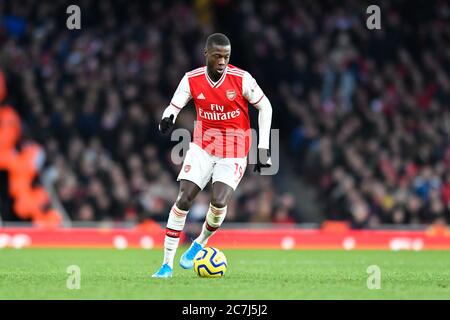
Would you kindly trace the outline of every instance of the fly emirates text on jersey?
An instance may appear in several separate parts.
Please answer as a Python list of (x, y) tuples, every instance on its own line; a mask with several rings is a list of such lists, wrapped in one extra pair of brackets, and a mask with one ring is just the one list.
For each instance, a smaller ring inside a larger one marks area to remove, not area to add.
[(203, 109), (199, 107), (198, 109), (199, 115), (199, 117), (209, 120), (228, 120), (236, 118), (240, 115), (240, 110), (238, 109), (232, 111), (224, 112), (224, 106), (223, 106), (216, 104), (210, 104), (211, 111), (206, 111)]

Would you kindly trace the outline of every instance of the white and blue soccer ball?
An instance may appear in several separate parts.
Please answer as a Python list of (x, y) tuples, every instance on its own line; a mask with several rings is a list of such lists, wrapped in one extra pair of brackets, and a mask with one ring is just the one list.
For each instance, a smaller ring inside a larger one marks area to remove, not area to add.
[(206, 247), (197, 253), (194, 259), (194, 270), (198, 276), (202, 277), (213, 278), (223, 277), (227, 269), (227, 260), (223, 252), (216, 248), (210, 247)]

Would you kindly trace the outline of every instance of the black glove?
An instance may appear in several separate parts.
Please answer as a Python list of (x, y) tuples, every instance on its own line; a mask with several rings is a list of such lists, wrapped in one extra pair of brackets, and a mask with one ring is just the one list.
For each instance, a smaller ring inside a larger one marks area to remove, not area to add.
[(271, 158), (271, 154), (270, 149), (263, 149), (258, 148), (257, 159), (257, 163), (255, 164), (253, 172), (257, 172), (261, 173), (261, 168), (267, 168), (271, 166), (272, 164)]
[(173, 114), (169, 116), (171, 117), (166, 117), (161, 120), (159, 125), (159, 129), (162, 134), (166, 134), (174, 124), (173, 122), (174, 116)]

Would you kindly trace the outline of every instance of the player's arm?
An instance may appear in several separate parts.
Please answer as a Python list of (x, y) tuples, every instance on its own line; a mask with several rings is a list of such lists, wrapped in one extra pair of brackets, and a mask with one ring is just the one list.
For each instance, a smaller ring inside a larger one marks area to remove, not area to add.
[(261, 168), (265, 167), (269, 167), (272, 165), (270, 157), (270, 135), (272, 116), (272, 107), (270, 102), (261, 89), (254, 78), (247, 72), (245, 71), (243, 81), (243, 94), (249, 103), (258, 109), (259, 113), (258, 117), (259, 135), (257, 163), (253, 171), (261, 172)]
[(177, 88), (173, 96), (169, 105), (164, 111), (159, 125), (159, 129), (163, 134), (167, 133), (174, 124), (177, 117), (182, 108), (187, 104), (192, 97), (191, 95), (188, 78), (184, 75)]

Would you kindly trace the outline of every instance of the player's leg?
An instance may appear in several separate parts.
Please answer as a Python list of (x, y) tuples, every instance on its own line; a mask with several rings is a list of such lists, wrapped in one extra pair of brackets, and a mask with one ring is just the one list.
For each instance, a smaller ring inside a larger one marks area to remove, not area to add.
[(191, 143), (180, 172), (177, 179), (180, 183), (180, 187), (178, 197), (169, 214), (169, 218), (167, 224), (164, 246), (164, 258), (162, 268), (152, 277), (171, 277), (173, 268), (173, 261), (179, 242), (179, 238), (184, 226), (188, 212), (193, 202), (197, 195), (206, 185), (210, 179), (212, 174), (213, 162), (207, 153), (199, 147)]
[(174, 257), (179, 244), (180, 235), (184, 227), (187, 215), (190, 208), (200, 189), (195, 183), (187, 180), (181, 180), (177, 199), (174, 205), (172, 206), (167, 223), (164, 244), (164, 257), (162, 267), (152, 277), (170, 277), (172, 274)]
[(193, 260), (196, 255), (206, 244), (208, 239), (221, 225), (226, 215), (226, 205), (234, 192), (233, 188), (224, 183), (218, 181), (213, 183), (211, 201), (209, 208), (206, 215), (206, 220), (202, 228), (200, 236), (193, 241), (190, 247), (182, 256), (180, 260), (180, 264), (183, 268), (188, 269), (193, 267)]
[(214, 234), (224, 221), (227, 209), (227, 205), (237, 186), (242, 178), (247, 162), (247, 158), (225, 158), (218, 160), (214, 167), (212, 176), (213, 180), (211, 201), (201, 233), (193, 242), (189, 249), (181, 256), (180, 265), (184, 268), (192, 268), (195, 255), (205, 246), (209, 238)]
[(227, 205), (243, 176), (247, 163), (247, 158), (223, 158), (217, 162), (213, 172), (213, 184), (211, 202), (201, 233), (195, 241), (204, 247), (209, 239), (217, 230), (222, 224), (226, 216), (227, 210)]
[(207, 244), (208, 239), (213, 235), (222, 224), (226, 216), (227, 209), (227, 205), (230, 199), (234, 192), (234, 190), (231, 186), (219, 181), (213, 182), (211, 201), (209, 209), (206, 215), (206, 218), (202, 228), (201, 234), (199, 236), (195, 241), (203, 247)]
[(185, 223), (188, 212), (191, 207), (193, 202), (200, 190), (200, 188), (193, 182), (186, 180), (181, 180), (179, 193), (176, 202), (169, 213), (169, 217), (166, 228), (166, 233), (164, 245), (164, 263), (168, 263), (172, 268), (173, 264), (173, 260), (179, 243), (179, 238), (181, 233), (184, 228)]

